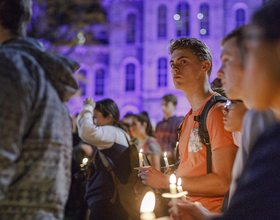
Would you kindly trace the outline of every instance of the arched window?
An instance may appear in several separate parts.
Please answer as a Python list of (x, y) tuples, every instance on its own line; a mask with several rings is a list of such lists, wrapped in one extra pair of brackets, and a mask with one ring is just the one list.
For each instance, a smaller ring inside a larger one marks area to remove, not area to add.
[(178, 37), (183, 36), (189, 36), (190, 34), (190, 8), (188, 3), (180, 3), (177, 7), (177, 11), (176, 18), (177, 22), (176, 23), (177, 35)]
[(126, 65), (126, 91), (135, 91), (135, 65), (132, 63), (130, 63)]
[(209, 5), (205, 3), (204, 3), (200, 5), (200, 12), (197, 17), (198, 17), (199, 20), (200, 18), (200, 35), (203, 36), (209, 36)]
[(127, 19), (127, 43), (135, 43), (136, 29), (136, 15), (134, 14), (128, 14)]
[(104, 69), (99, 69), (95, 71), (95, 95), (104, 95), (104, 85), (105, 77), (105, 73)]
[(167, 9), (165, 5), (160, 5), (158, 8), (158, 37), (161, 38), (166, 38), (167, 34)]
[(236, 10), (236, 27), (241, 27), (239, 26), (245, 25), (245, 10), (242, 8), (238, 8), (240, 9)]
[(167, 85), (167, 59), (165, 58), (159, 58), (158, 61), (158, 87), (166, 87)]
[(85, 69), (81, 69), (80, 71), (79, 69), (78, 76), (78, 80), (80, 92), (81, 96), (85, 96), (86, 94), (86, 89), (87, 75), (87, 71)]

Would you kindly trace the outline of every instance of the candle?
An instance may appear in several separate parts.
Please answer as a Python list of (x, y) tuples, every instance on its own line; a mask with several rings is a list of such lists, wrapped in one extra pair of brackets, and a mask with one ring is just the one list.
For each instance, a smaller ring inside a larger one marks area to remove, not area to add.
[[(169, 181), (170, 183), (170, 192), (172, 195), (176, 195), (177, 194), (176, 181), (176, 177), (173, 173), (170, 177)], [(177, 199), (176, 198), (172, 198), (173, 208), (174, 212), (176, 213), (178, 212), (176, 204), (177, 203)]]
[[(177, 187), (177, 189), (179, 193), (183, 192), (183, 190), (181, 184), (181, 178), (178, 178)], [(182, 196), (183, 201), (187, 201), (186, 200), (185, 196)]]
[(154, 192), (150, 191), (148, 192), (147, 192), (142, 201), (140, 211), (141, 214), (140, 217), (141, 220), (151, 220), (156, 219), (156, 217), (153, 211), (155, 206), (155, 196)]
[(142, 148), (139, 152), (139, 167), (143, 167), (143, 150)]
[(165, 151), (164, 156), (165, 166), (169, 168), (168, 158), (167, 157), (167, 153)]

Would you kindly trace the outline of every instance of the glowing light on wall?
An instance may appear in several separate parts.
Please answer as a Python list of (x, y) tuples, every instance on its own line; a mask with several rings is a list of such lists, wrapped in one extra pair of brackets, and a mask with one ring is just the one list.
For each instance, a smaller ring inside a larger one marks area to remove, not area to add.
[(201, 29), (200, 32), (201, 35), (204, 35), (208, 32), (204, 29)]
[(201, 20), (202, 18), (203, 20), (204, 15), (201, 13), (200, 12), (197, 16), (197, 18)]
[(175, 14), (174, 16), (174, 20), (178, 21), (179, 19), (180, 21), (180, 15), (179, 14)]

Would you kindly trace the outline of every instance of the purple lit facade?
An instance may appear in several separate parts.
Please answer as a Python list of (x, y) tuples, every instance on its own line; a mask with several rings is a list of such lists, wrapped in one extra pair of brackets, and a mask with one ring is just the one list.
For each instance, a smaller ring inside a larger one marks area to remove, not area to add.
[(213, 56), (213, 68), (210, 81), (214, 79), (220, 66), (220, 40), (233, 29), (238, 26), (249, 23), (252, 13), (263, 4), (263, 0), (192, 0), (186, 1), (173, 0), (103, 0), (102, 4), (107, 15), (107, 24), (91, 25), (96, 38), (100, 39), (107, 43), (96, 45), (77, 45), (69, 52), (69, 46), (59, 46), (55, 48), (56, 52), (67, 55), (82, 64), (76, 79), (80, 82), (81, 91), (67, 103), (71, 113), (75, 114), (81, 110), (83, 100), (87, 97), (93, 97), (96, 101), (106, 98), (112, 98), (118, 105), (122, 116), (128, 112), (137, 113), (141, 111), (148, 111), (153, 125), (163, 118), (163, 114), (161, 110), (161, 97), (166, 94), (172, 93), (178, 96), (178, 104), (175, 114), (182, 117), (190, 110), (190, 105), (182, 92), (175, 89), (170, 72), (169, 62), (170, 56), (167, 49), (170, 40), (175, 38), (186, 37), (198, 38), (208, 44)]

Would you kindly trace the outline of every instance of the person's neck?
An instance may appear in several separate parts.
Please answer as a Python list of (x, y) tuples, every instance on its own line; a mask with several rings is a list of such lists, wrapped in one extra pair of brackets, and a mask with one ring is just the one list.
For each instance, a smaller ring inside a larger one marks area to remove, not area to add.
[(7, 29), (0, 27), (0, 34), (1, 32), (0, 37), (0, 44), (1, 44), (11, 39), (18, 37), (19, 36), (14, 35), (16, 34), (11, 33), (11, 31)]
[(174, 116), (174, 112), (173, 112), (169, 114), (165, 114), (165, 115), (164, 119), (167, 120), (171, 117)]
[(206, 98), (208, 98), (213, 92), (208, 81), (208, 78), (206, 78), (203, 84), (201, 83), (202, 84), (196, 83), (198, 84), (193, 84), (193, 86), (189, 87), (184, 90), (183, 91), (190, 104), (192, 108), (192, 112), (194, 112), (198, 110), (204, 102)]
[(145, 140), (147, 140), (149, 136), (146, 134), (140, 134), (142, 135), (138, 135), (140, 136), (136, 138), (140, 141), (139, 142), (147, 141)]

